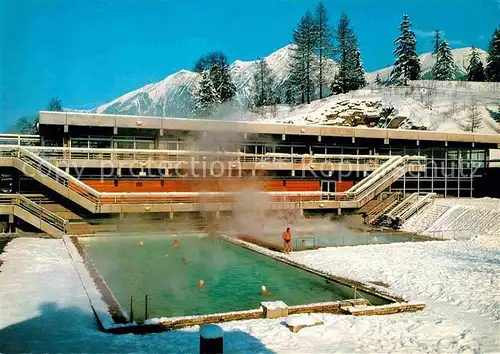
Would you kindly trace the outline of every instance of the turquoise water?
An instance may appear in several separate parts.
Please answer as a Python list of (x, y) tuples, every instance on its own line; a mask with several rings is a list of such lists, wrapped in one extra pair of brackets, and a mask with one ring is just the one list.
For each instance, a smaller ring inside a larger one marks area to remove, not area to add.
[[(140, 320), (144, 319), (144, 295), (150, 295), (149, 318), (205, 314), (254, 309), (258, 308), (262, 301), (282, 300), (289, 305), (296, 305), (354, 298), (353, 289), (338, 283), (328, 281), (324, 278), (232, 244), (214, 237), (198, 237), (191, 235), (122, 235), (85, 238), (79, 240), (102, 276), (123, 308), (130, 312), (130, 296), (135, 296), (134, 318)], [(362, 293), (363, 296), (376, 305), (388, 302), (370, 294)], [(261, 289), (262, 284), (266, 286), (272, 295), (262, 294)], [(174, 239), (179, 240), (180, 248), (174, 248), (173, 244)], [(198, 283), (201, 279), (206, 285), (200, 289)]]

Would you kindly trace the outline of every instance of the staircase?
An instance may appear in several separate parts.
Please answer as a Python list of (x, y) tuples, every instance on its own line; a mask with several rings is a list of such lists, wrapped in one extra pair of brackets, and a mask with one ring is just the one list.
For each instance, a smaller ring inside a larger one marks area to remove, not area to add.
[[(198, 193), (182, 192), (138, 193), (111, 193), (99, 192), (25, 148), (18, 146), (0, 146), (0, 166), (12, 166), (56, 192), (84, 208), (92, 213), (110, 213), (160, 211), (179, 211), (195, 211), (206, 210), (207, 205), (212, 207), (211, 211), (220, 210), (230, 210), (235, 196), (240, 193), (214, 192), (202, 192)], [(339, 193), (313, 192), (261, 192), (273, 197), (273, 203), (289, 203), (293, 208), (301, 207), (300, 202), (312, 202), (311, 207), (317, 208), (326, 203), (344, 209), (356, 209), (363, 206), (389, 187), (394, 182), (408, 172), (423, 171), (425, 167), (425, 157), (415, 156), (394, 156), (389, 159), (367, 177), (347, 191)], [(325, 196), (327, 200), (323, 203), (320, 199)], [(299, 199), (299, 203), (292, 203)]]
[(385, 214), (393, 209), (399, 203), (400, 199), (400, 193), (392, 193), (385, 199), (375, 207), (371, 210), (370, 210), (365, 218), (365, 223), (372, 224), (376, 222), (381, 215)]
[(0, 214), (7, 214), (15, 216), (21, 219), (42, 231), (54, 237), (61, 237), (66, 233), (68, 221), (62, 218), (38, 204), (21, 195), (15, 194), (0, 194)]

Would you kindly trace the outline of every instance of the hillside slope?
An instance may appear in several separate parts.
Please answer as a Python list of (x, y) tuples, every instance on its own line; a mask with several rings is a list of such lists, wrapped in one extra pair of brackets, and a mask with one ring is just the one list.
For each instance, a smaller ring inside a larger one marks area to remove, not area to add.
[[(173, 116), (184, 117), (189, 116), (193, 106), (191, 94), (195, 89), (200, 74), (186, 70), (182, 70), (169, 76), (157, 83), (149, 84), (143, 87), (125, 94), (110, 102), (100, 106), (93, 110), (98, 113), (143, 115), (158, 116)], [(236, 60), (230, 67), (230, 72), (237, 90), (236, 100), (241, 107), (246, 107), (250, 99), (253, 86), (253, 77), (256, 71), (255, 61), (244, 61)], [(290, 44), (264, 58), (275, 78), (275, 90), (283, 97), (289, 78), (289, 67), (291, 63), (292, 48)], [(336, 69), (336, 63), (328, 59), (325, 77), (328, 82), (333, 80)]]

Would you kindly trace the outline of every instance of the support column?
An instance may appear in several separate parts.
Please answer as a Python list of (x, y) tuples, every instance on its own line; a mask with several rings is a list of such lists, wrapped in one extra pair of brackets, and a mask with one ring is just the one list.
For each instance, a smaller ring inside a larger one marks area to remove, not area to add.
[(14, 219), (14, 215), (9, 215), (8, 219), (7, 232), (11, 233), (15, 233), (15, 226)]
[(340, 206), (337, 210), (337, 214), (339, 215), (343, 215), (342, 214)]

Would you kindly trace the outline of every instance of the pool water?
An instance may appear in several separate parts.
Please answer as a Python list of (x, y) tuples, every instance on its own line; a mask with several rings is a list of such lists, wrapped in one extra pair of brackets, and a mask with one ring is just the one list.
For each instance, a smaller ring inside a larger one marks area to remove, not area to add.
[[(78, 239), (123, 308), (129, 313), (131, 296), (135, 296), (134, 319), (139, 320), (144, 319), (144, 298), (146, 294), (150, 296), (149, 311), (149, 318), (217, 313), (253, 309), (259, 308), (261, 302), (281, 300), (290, 305), (295, 305), (329, 301), (335, 301), (354, 298), (353, 289), (311, 273), (238, 246), (212, 236), (200, 237), (193, 235), (122, 235), (118, 236), (104, 236)], [(360, 294), (373, 304), (383, 304), (387, 301), (367, 293)], [(266, 295), (261, 292), (261, 285), (266, 286), (271, 295)], [(180, 247), (174, 249), (173, 244), (175, 239), (179, 241)], [(205, 285), (199, 289), (199, 280), (203, 280)]]

